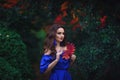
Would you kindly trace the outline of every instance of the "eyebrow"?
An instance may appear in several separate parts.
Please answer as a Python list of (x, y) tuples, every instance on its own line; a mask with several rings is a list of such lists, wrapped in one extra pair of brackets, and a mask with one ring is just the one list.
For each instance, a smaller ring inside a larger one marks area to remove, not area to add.
[(57, 32), (57, 34), (66, 34), (63, 32)]
[(56, 32), (59, 33), (65, 33), (63, 32)]

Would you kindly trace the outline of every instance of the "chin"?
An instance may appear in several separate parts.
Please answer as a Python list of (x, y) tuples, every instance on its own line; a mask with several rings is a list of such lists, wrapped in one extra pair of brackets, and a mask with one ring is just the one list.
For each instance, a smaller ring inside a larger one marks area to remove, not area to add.
[(62, 40), (58, 41), (60, 42), (64, 41)]
[(59, 42), (59, 43), (63, 41), (63, 39), (60, 39), (56, 41)]

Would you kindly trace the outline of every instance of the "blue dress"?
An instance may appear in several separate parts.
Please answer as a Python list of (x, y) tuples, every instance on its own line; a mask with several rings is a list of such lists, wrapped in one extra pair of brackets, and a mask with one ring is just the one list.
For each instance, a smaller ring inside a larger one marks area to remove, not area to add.
[[(72, 80), (71, 76), (69, 72), (67, 70), (69, 67), (70, 63), (70, 59), (66, 59), (68, 60), (62, 58), (62, 56), (63, 54), (60, 55), (60, 60), (58, 62), (54, 67), (51, 72), (49, 80)], [(40, 72), (43, 73), (45, 72), (48, 67), (48, 65), (55, 59), (50, 55), (43, 55), (40, 63)]]

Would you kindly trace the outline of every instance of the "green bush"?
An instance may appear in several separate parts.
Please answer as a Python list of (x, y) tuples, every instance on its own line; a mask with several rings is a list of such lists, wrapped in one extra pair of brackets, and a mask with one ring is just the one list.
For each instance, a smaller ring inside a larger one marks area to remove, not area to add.
[(1, 25), (0, 26), (0, 74), (1, 80), (31, 80), (33, 75), (32, 73), (32, 69), (29, 61), (27, 55), (26, 47), (24, 43), (22, 41), (20, 36), (16, 32), (5, 28), (5, 26)]
[[(78, 76), (81, 78), (77, 80), (107, 80), (108, 76), (107, 76), (110, 72), (112, 75), (110, 76), (109, 74), (109, 78), (110, 77), (114, 78), (110, 80), (116, 80), (120, 76), (116, 76), (116, 75), (120, 74), (113, 70), (120, 66), (119, 63), (120, 65), (119, 59), (120, 61), (120, 40), (118, 35), (117, 32), (119, 29), (117, 31), (113, 28), (119, 28), (116, 26), (112, 26), (108, 25), (106, 28), (100, 29), (96, 31), (97, 30), (93, 30), (93, 31), (89, 29), (89, 31), (86, 30), (80, 33), (82, 34), (80, 41), (79, 39), (79, 44), (76, 44), (76, 51), (75, 53), (77, 57), (76, 63), (74, 65), (71, 71), (74, 78), (76, 80), (77, 75)], [(76, 40), (75, 43), (77, 42)]]

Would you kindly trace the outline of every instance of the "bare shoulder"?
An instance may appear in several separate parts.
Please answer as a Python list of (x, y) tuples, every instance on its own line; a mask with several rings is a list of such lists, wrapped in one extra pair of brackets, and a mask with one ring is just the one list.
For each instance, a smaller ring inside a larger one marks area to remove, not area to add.
[(51, 54), (51, 50), (50, 49), (46, 49), (44, 52), (44, 55), (50, 55)]

